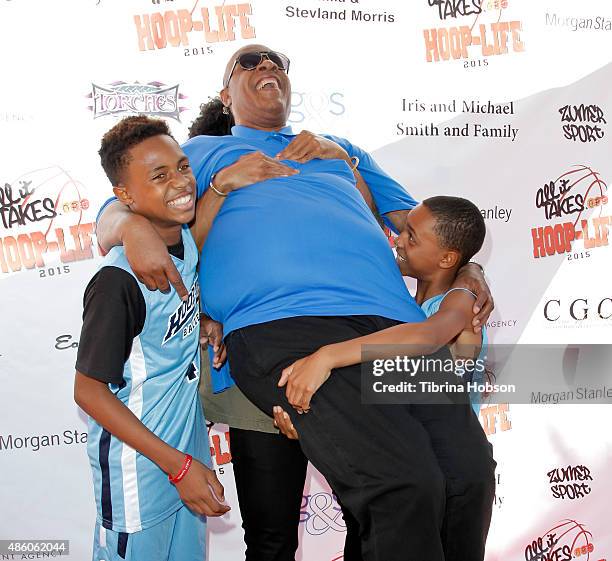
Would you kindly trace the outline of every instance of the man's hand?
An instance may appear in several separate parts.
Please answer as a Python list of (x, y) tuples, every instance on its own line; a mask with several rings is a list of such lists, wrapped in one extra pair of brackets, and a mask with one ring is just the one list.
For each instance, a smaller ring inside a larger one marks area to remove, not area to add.
[(283, 370), (278, 385), (280, 387), (286, 386), (286, 395), (289, 402), (299, 413), (309, 412), (310, 404), (310, 400), (314, 394), (329, 377), (331, 373), (331, 369), (330, 362), (327, 356), (319, 350), (316, 352), (295, 362), (291, 365)]
[(480, 332), (484, 323), (485, 325), (494, 307), (494, 301), (488, 285), (480, 267), (473, 263), (469, 263), (459, 270), (455, 281), (452, 286), (466, 288), (475, 294), (477, 298), (473, 307), (473, 312), (475, 315), (472, 322), (473, 328), (475, 333)]
[(144, 284), (150, 290), (160, 290), (164, 292), (170, 291), (170, 284), (174, 287), (182, 300), (187, 300), (188, 292), (177, 269), (168, 252), (166, 244), (148, 220), (137, 215), (133, 216), (138, 218), (125, 233), (123, 237), (123, 243), (127, 259), (138, 280)]
[(180, 482), (176, 483), (176, 487), (181, 499), (190, 510), (198, 514), (213, 517), (221, 516), (232, 509), (227, 505), (221, 503), (225, 503), (224, 492), (224, 488), (217, 478), (216, 473), (194, 459), (187, 473)]
[(307, 131), (302, 131), (291, 141), (289, 145), (276, 155), (276, 160), (291, 160), (300, 163), (305, 163), (315, 158), (326, 159), (341, 159), (349, 162), (349, 155), (340, 145), (330, 140)]
[(299, 436), (288, 414), (279, 406), (274, 406), (273, 410), (274, 420), (274, 426), (278, 428), (283, 435), (292, 440), (298, 440)]
[(267, 156), (261, 152), (251, 152), (240, 157), (236, 162), (217, 172), (213, 180), (213, 185), (222, 192), (226, 193), (237, 190), (244, 187), (270, 179), (281, 177), (288, 177), (299, 173), (299, 170), (287, 166), (274, 159)]
[(213, 367), (217, 369), (221, 367), (225, 361), (227, 356), (226, 348), (223, 342), (223, 328), (222, 324), (213, 320), (204, 314), (200, 313), (200, 343), (202, 352), (207, 352), (208, 345), (212, 346), (214, 352), (213, 363)]

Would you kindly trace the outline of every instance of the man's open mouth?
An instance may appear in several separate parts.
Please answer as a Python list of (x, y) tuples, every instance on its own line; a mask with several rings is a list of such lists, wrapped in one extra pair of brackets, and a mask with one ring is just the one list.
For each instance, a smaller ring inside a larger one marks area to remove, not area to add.
[(256, 90), (273, 89), (279, 90), (280, 86), (279, 82), (276, 78), (272, 77), (265, 77), (258, 82), (256, 86)]

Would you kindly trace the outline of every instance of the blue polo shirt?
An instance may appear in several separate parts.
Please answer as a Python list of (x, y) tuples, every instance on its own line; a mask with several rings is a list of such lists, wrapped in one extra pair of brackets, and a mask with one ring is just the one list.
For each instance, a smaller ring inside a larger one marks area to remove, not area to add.
[[(386, 237), (357, 189), (354, 176), (346, 162), (336, 159), (315, 159), (305, 164), (288, 161), (283, 163), (300, 171), (292, 177), (271, 179), (231, 192), (214, 221), (201, 255), (200, 280), (203, 309), (210, 317), (222, 323), (226, 335), (238, 328), (288, 317), (317, 316), (377, 315), (406, 322), (421, 321), (426, 317), (407, 290)], [(207, 190), (213, 174), (237, 161), (240, 156), (258, 150), (272, 158), (288, 145), (295, 136), (288, 126), (275, 133), (236, 125), (229, 136), (198, 136), (185, 143), (183, 149), (189, 158), (197, 181), (199, 197)], [(413, 208), (417, 203), (401, 186), (384, 172), (367, 153), (342, 138), (327, 136), (343, 147), (350, 155), (360, 157), (359, 170), (371, 191), (380, 213)]]

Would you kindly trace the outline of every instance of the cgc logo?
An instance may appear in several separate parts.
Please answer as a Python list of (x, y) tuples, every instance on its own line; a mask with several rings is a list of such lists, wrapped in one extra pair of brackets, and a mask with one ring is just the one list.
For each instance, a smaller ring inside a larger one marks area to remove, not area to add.
[(576, 322), (582, 322), (589, 319), (610, 320), (612, 317), (612, 297), (598, 298), (577, 298), (569, 302), (563, 301), (560, 299), (549, 299), (544, 306), (543, 311), (544, 316), (547, 321), (552, 322), (572, 320)]
[[(91, 211), (88, 199), (84, 197), (83, 184), (58, 165), (29, 172), (9, 182), (0, 183), (0, 275), (14, 273), (29, 269), (38, 269), (39, 278), (47, 278), (71, 273), (70, 264), (76, 261), (92, 259), (94, 255), (92, 237), (94, 230), (94, 223), (89, 216)], [(59, 259), (60, 265), (49, 267), (50, 263)]]
[[(253, 12), (250, 3), (236, 3), (228, 4), (224, 2), (214, 7), (202, 7), (198, 9), (199, 0), (196, 0), (192, 10), (182, 9), (134, 15), (133, 20), (135, 25), (138, 47), (140, 51), (164, 49), (168, 47), (185, 47), (183, 55), (213, 53), (212, 49), (200, 46), (237, 40), (238, 35), (243, 39), (255, 39), (255, 30), (249, 19)], [(193, 39), (200, 49), (195, 52), (191, 49)]]
[(86, 96), (93, 103), (88, 107), (93, 113), (94, 119), (110, 115), (141, 114), (171, 118), (180, 122), (180, 113), (188, 108), (179, 106), (180, 101), (187, 98), (178, 92), (179, 85), (167, 86), (160, 82), (150, 82), (146, 84), (141, 84), (137, 82), (129, 83), (121, 81), (106, 85), (92, 84), (92, 92)]
[(503, 11), (508, 8), (508, 0), (427, 0), (428, 5), (433, 9), (440, 20), (446, 22), (450, 19), (457, 20), (462, 19), (467, 21), (460, 25), (428, 28), (423, 30), (426, 61), (433, 62), (484, 57), (484, 60), (465, 61), (463, 67), (488, 66), (487, 57), (522, 52), (526, 49), (520, 35), (522, 28), (522, 21), (501, 21)]
[[(611, 217), (603, 214), (604, 207), (608, 204), (607, 183), (601, 178), (601, 174), (586, 165), (575, 165), (571, 169), (545, 184), (536, 192), (535, 201), (536, 208), (542, 209), (543, 217), (548, 221), (558, 221), (553, 225), (547, 225), (532, 228), (533, 257), (538, 258), (568, 253), (568, 259), (590, 256), (588, 251), (571, 254), (573, 245), (576, 240), (582, 240), (584, 251), (608, 245), (608, 227), (611, 222)], [(583, 213), (588, 210), (595, 211), (592, 216), (583, 219)]]

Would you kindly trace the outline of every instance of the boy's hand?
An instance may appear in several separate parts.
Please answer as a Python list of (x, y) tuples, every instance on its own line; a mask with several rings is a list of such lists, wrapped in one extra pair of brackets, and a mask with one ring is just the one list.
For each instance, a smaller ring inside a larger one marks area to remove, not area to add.
[(160, 290), (167, 293), (170, 289), (170, 284), (175, 288), (179, 296), (183, 301), (187, 298), (188, 292), (177, 269), (170, 256), (166, 244), (147, 219), (142, 218), (123, 235), (123, 243), (127, 259), (138, 280), (144, 284), (150, 290)]
[(320, 350), (295, 362), (291, 365), (283, 370), (278, 385), (280, 387), (286, 386), (286, 395), (289, 402), (299, 413), (303, 413), (308, 412), (310, 405), (310, 401), (313, 395), (330, 376), (332, 367), (327, 357)]
[(469, 263), (460, 269), (454, 282), (452, 287), (461, 287), (466, 288), (475, 294), (477, 298), (473, 307), (473, 312), (475, 315), (472, 322), (473, 328), (475, 333), (479, 333), (486, 322), (494, 308), (494, 303), (492, 295), (483, 273), (480, 267), (473, 263)]
[(223, 328), (222, 324), (213, 320), (204, 314), (200, 313), (200, 344), (203, 352), (207, 352), (207, 346), (209, 345), (213, 347), (214, 354), (212, 366), (217, 369), (221, 367), (225, 361), (227, 356), (226, 348), (223, 342)]
[(292, 440), (298, 440), (299, 436), (288, 414), (279, 406), (274, 406), (273, 410), (274, 420), (274, 426), (278, 428), (283, 435)]
[(222, 516), (231, 509), (228, 505), (222, 504), (225, 500), (223, 487), (217, 478), (215, 472), (194, 459), (187, 473), (180, 482), (176, 483), (176, 487), (181, 499), (190, 510), (197, 514), (213, 517)]

